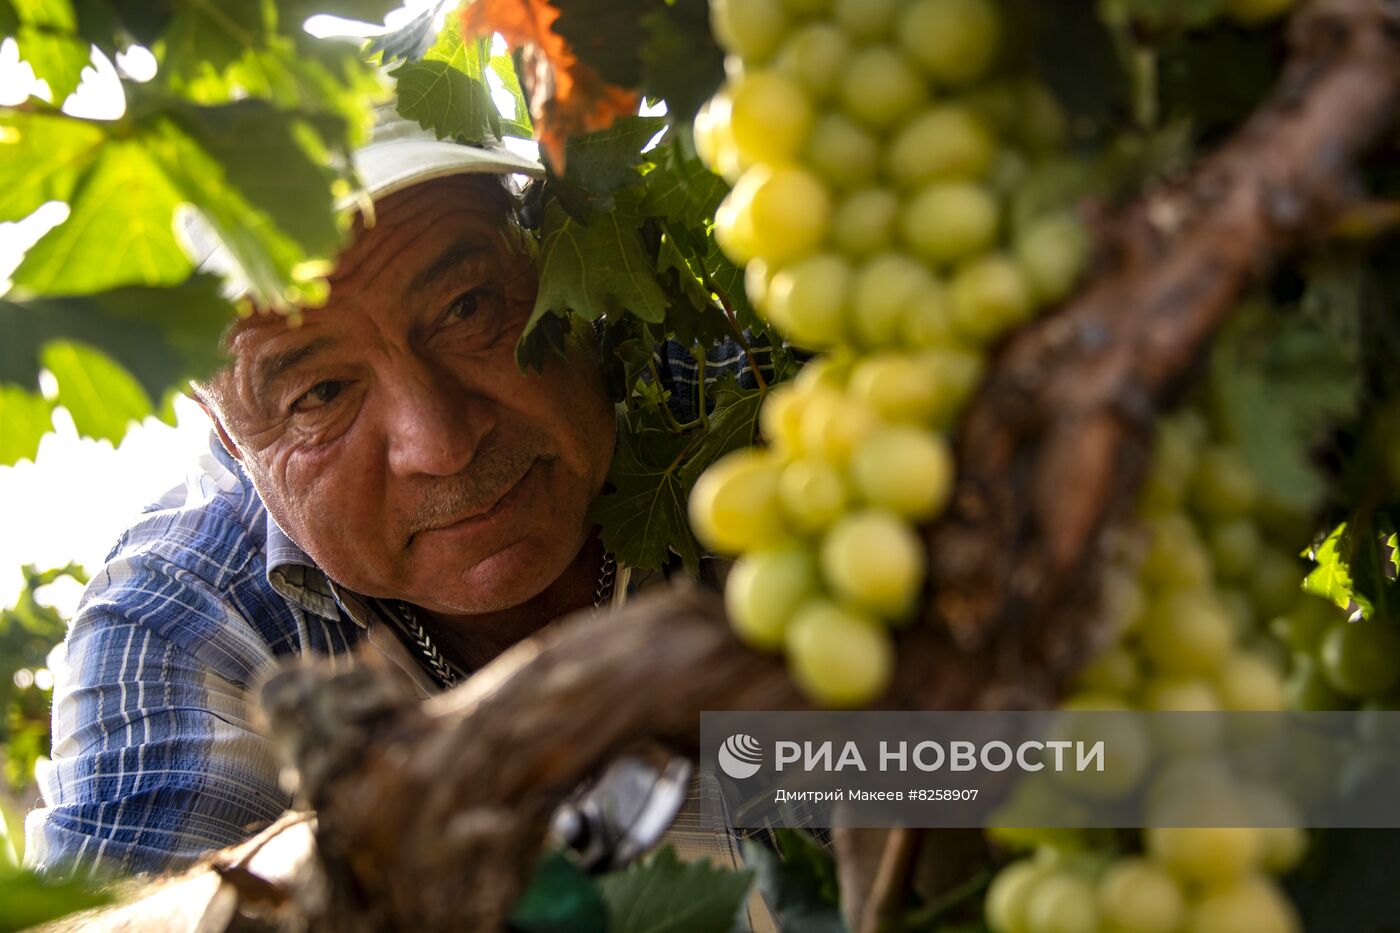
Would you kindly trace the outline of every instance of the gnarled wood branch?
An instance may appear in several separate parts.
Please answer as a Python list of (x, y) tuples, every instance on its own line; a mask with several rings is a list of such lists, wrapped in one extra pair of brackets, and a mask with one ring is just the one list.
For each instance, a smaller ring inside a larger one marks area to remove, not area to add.
[[(1145, 467), (1153, 415), (1171, 400), (1244, 290), (1313, 235), (1325, 235), (1357, 195), (1355, 169), (1368, 149), (1394, 128), (1400, 109), (1400, 6), (1388, 0), (1317, 0), (1294, 18), (1290, 61), (1274, 93), (1236, 136), (1180, 183), (1148, 194), (1107, 229), (1093, 281), (1063, 308), (1017, 332), (999, 352), (957, 439), (959, 479), (951, 510), (928, 533), (931, 569), (930, 623), (902, 634), (899, 669), (887, 705), (906, 708), (1030, 708), (1050, 703), (1095, 640), (1095, 569), (1104, 532), (1125, 517)], [(700, 710), (796, 708), (802, 704), (777, 659), (747, 651), (727, 632), (719, 600), (692, 590), (653, 593), (607, 618), (572, 618), (508, 652), (456, 691), (423, 705), (369, 669), (328, 678), (310, 670), (285, 675), (267, 692), (271, 717), (288, 741), (319, 819), (317, 839), (329, 891), (324, 912), (303, 918), (341, 929), (491, 929), (501, 926), (531, 866), (552, 811), (576, 784), (628, 743), (647, 737), (690, 748)], [(271, 892), (240, 877), (247, 902), (276, 902)]]

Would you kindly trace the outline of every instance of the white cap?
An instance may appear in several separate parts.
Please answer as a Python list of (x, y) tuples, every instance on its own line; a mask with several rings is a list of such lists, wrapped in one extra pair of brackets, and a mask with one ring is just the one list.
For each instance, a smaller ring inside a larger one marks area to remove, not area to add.
[[(400, 117), (390, 105), (377, 107), (370, 141), (351, 153), (351, 161), (363, 189), (337, 201), (336, 210), (354, 209), (366, 196), (373, 201), (423, 182), (461, 174), (489, 173), (542, 177), (546, 171), (541, 163), (506, 149), (501, 143), (470, 145), (441, 140), (414, 122)], [(199, 270), (222, 274), (229, 280), (224, 294), (233, 299), (247, 293), (247, 284), (239, 268), (212, 227), (197, 211), (188, 211), (182, 224), (186, 250)]]

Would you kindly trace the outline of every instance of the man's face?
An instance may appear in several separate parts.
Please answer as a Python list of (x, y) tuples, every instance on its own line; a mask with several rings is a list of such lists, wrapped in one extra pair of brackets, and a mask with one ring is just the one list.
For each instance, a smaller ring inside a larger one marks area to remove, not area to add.
[(550, 358), (542, 373), (520, 373), (513, 352), (535, 298), (536, 271), (521, 234), (508, 222), (510, 201), (495, 178), (468, 176), (418, 185), (376, 203), (377, 224), (358, 235), (340, 259), (327, 306), (306, 312), (299, 327), (265, 314), (240, 325), (229, 340), (234, 363), (215, 383), (215, 412), (274, 519), (331, 578), (365, 595), (403, 599), (442, 613), (480, 613), (517, 606), (541, 592), (563, 572), (587, 538), (586, 508), (602, 487), (613, 451), (615, 424), (592, 343), (572, 344), (567, 359)]

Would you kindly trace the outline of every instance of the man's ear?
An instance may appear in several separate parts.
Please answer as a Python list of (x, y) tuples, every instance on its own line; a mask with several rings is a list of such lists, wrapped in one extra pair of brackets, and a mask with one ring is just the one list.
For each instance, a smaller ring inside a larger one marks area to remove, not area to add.
[(241, 462), (243, 458), (241, 452), (227, 431), (217, 410), (207, 399), (203, 391), (196, 387), (192, 393), (193, 398), (209, 418), (212, 423), (221, 444), (231, 457)]

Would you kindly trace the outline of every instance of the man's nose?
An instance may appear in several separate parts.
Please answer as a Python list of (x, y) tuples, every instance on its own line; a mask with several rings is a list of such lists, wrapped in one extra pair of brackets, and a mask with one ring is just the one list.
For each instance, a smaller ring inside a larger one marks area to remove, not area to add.
[(390, 472), (404, 476), (421, 474), (443, 476), (455, 475), (468, 467), (481, 441), (495, 425), (489, 405), (451, 373), (428, 362), (415, 360), (400, 366), (385, 380), (388, 401), (384, 414)]

